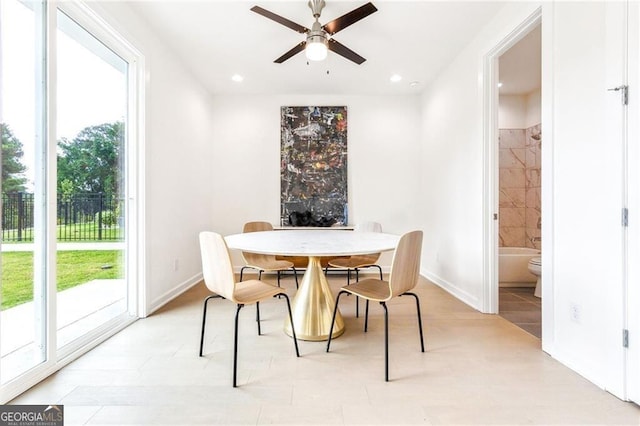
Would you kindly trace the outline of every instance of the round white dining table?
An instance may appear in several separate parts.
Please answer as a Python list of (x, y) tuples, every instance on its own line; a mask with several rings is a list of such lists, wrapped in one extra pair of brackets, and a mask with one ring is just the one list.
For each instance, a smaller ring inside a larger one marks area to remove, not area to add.
[[(308, 230), (289, 229), (273, 231), (254, 232), (230, 235), (225, 238), (228, 248), (263, 254), (291, 256), (308, 256), (308, 265), (298, 290), (292, 301), (292, 316), (297, 338), (310, 341), (328, 340), (335, 300), (323, 271), (320, 257), (343, 256), (383, 252), (395, 249), (399, 240), (399, 236), (385, 233), (342, 230)], [(340, 336), (344, 331), (344, 323), (338, 310), (333, 331), (332, 338)], [(290, 320), (287, 315), (284, 330), (288, 335), (292, 336)]]

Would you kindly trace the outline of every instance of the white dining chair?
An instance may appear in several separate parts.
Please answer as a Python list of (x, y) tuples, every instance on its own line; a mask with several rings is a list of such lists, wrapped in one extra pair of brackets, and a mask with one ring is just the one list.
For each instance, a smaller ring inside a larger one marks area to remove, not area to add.
[(353, 294), (366, 300), (364, 331), (367, 333), (369, 301), (375, 301), (380, 303), (384, 310), (385, 346), (385, 381), (389, 381), (389, 335), (387, 302), (394, 298), (409, 295), (415, 297), (421, 346), (421, 351), (425, 352), (419, 297), (411, 291), (418, 284), (422, 241), (423, 235), (422, 231), (413, 231), (402, 235), (394, 253), (389, 281), (384, 281), (370, 278), (342, 287), (337, 297), (333, 314), (326, 350), (330, 351), (331, 337), (340, 298), (344, 294)]
[(243, 306), (256, 303), (256, 319), (258, 326), (258, 335), (261, 334), (259, 303), (275, 296), (283, 296), (287, 304), (289, 318), (291, 322), (292, 337), (294, 342), (296, 356), (300, 357), (295, 331), (293, 327), (293, 322), (290, 301), (284, 289), (258, 280), (251, 280), (235, 282), (232, 264), (224, 237), (214, 232), (200, 232), (199, 237), (202, 261), (202, 268), (205, 285), (213, 294), (207, 297), (204, 302), (199, 357), (203, 352), (207, 307), (207, 303), (213, 298), (222, 298), (237, 304), (235, 319), (233, 357), (233, 387), (237, 386), (238, 323), (239, 312)]

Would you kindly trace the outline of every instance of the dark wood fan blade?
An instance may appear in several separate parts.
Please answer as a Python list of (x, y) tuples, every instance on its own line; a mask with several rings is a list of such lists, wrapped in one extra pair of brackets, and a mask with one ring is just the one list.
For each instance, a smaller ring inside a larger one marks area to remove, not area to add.
[(336, 19), (324, 25), (322, 28), (326, 31), (331, 35), (336, 33), (373, 13), (377, 11), (377, 8), (370, 2)]
[(359, 65), (366, 61), (366, 59), (362, 57), (353, 51), (342, 44), (338, 42), (334, 39), (328, 39), (328, 49), (358, 64)]
[(285, 61), (300, 52), (304, 50), (306, 45), (306, 41), (302, 41), (297, 45), (284, 54), (273, 62), (277, 63), (281, 63)]
[(306, 33), (310, 30), (305, 27), (283, 17), (267, 10), (258, 6), (253, 6), (250, 10), (274, 21), (283, 25), (300, 33)]

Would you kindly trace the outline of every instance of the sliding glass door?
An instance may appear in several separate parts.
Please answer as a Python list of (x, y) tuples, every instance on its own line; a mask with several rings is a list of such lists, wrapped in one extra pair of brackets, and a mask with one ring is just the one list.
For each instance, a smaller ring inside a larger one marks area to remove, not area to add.
[(65, 13), (57, 10), (57, 212), (57, 347), (61, 348), (127, 311), (127, 295), (125, 261), (125, 202), (126, 172), (124, 164), (127, 106), (127, 62), (115, 53)]
[(137, 209), (136, 187), (137, 129), (140, 92), (137, 88), (142, 73), (139, 53), (82, 3), (50, 0), (0, 0), (0, 124), (2, 132), (0, 216), (1, 220), (0, 319), (0, 404), (4, 403), (53, 371), (72, 357), (76, 357), (137, 317), (136, 246), (135, 213)]

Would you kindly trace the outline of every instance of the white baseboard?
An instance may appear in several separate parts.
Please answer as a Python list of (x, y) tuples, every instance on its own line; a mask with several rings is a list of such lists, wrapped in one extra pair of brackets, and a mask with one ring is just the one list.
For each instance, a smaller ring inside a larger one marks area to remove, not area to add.
[(151, 314), (189, 289), (203, 280), (202, 273), (199, 273), (184, 281), (151, 302), (147, 310), (147, 316)]
[(456, 286), (456, 285), (446, 280), (427, 270), (421, 269), (421, 275), (427, 279), (440, 287), (458, 299), (475, 309), (481, 311), (481, 300)]

